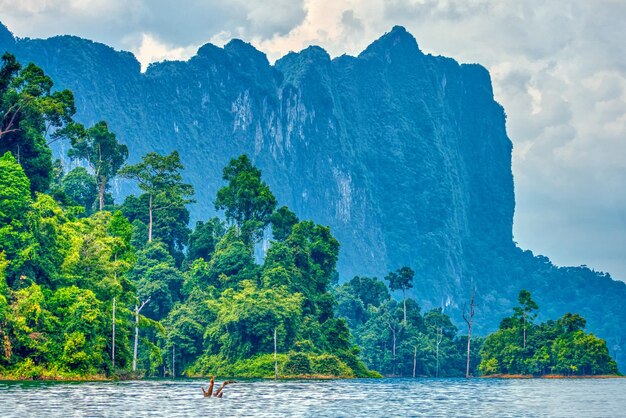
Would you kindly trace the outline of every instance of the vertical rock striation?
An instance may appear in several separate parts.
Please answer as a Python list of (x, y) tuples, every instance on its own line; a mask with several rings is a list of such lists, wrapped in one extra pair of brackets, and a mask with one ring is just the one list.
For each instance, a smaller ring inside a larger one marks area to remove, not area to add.
[[(79, 120), (89, 125), (104, 118), (130, 150), (132, 163), (148, 152), (179, 150), (186, 169), (186, 178), (196, 189), (198, 203), (190, 209), (197, 220), (214, 215), (212, 200), (221, 184), (221, 170), (230, 159), (244, 152), (251, 156), (280, 201), (302, 217), (330, 226), (341, 243), (339, 270), (343, 280), (356, 274), (383, 276), (386, 272), (408, 264), (417, 271), (414, 293), (427, 306), (443, 306), (454, 311), (461, 308), (472, 287), (477, 287), (483, 302), (476, 317), (478, 330), (492, 329), (513, 304), (520, 289), (526, 286), (551, 315), (575, 310), (588, 317), (590, 326), (611, 337), (626, 339), (617, 318), (626, 319), (609, 303), (592, 305), (575, 294), (593, 280), (592, 294), (626, 295), (626, 287), (604, 275), (584, 269), (558, 269), (545, 259), (517, 249), (512, 240), (514, 193), (511, 166), (512, 145), (506, 133), (504, 109), (494, 100), (489, 73), (478, 64), (459, 64), (454, 59), (422, 54), (414, 37), (398, 26), (367, 47), (358, 57), (344, 56), (333, 59), (321, 48), (312, 46), (298, 53), (290, 53), (271, 66), (264, 54), (245, 42), (233, 40), (222, 49), (207, 43), (187, 62), (166, 62), (150, 65), (144, 74), (132, 54), (76, 37), (62, 36), (43, 40), (15, 39), (3, 25), (0, 29), (0, 49), (14, 52), (21, 62), (33, 61), (44, 69), (60, 88), (69, 88), (75, 93)], [(615, 315), (615, 325), (606, 322), (606, 315)], [(122, 185), (119, 195), (129, 191)]]

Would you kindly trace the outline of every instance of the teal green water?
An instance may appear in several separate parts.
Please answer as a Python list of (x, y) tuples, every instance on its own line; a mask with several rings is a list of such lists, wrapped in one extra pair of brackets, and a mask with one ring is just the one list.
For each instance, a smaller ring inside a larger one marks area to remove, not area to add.
[(258, 416), (277, 417), (407, 417), (415, 416), (502, 417), (626, 417), (626, 379), (586, 380), (541, 380), (461, 379), (357, 379), (334, 381), (244, 381), (227, 386), (222, 399), (203, 398), (200, 387), (209, 383), (203, 380), (169, 380), (125, 382), (65, 383), (33, 382), (0, 382), (0, 417), (138, 417), (142, 416), (169, 417), (187, 416), (218, 417)]

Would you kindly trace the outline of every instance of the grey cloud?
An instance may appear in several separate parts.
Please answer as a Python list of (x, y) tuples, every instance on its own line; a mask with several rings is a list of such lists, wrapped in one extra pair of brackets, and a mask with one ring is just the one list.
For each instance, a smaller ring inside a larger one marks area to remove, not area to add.
[(453, 1), (443, 2), (436, 0), (417, 1), (413, 0), (394, 0), (385, 3), (385, 17), (390, 20), (406, 19), (407, 17), (415, 19), (426, 19), (449, 20), (453, 21), (458, 20), (464, 20), (471, 16), (480, 15), (484, 15), (490, 9), (490, 3), (487, 1)]
[(75, 34), (112, 45), (118, 48), (133, 48), (140, 39), (142, 33), (149, 33), (162, 42), (177, 47), (202, 44), (223, 31), (239, 37), (270, 37), (276, 34), (285, 34), (301, 23), (306, 14), (302, 0), (277, 0), (268, 3), (254, 2), (243, 0), (188, 0), (183, 3), (169, 0), (141, 0), (128, 2), (121, 0), (94, 3), (51, 0), (37, 8), (38, 2), (25, 1), (17, 5), (12, 1), (0, 1), (1, 20), (20, 36), (46, 37), (58, 34)]
[(252, 25), (250, 35), (269, 38), (275, 35), (285, 35), (300, 23), (302, 22), (306, 15), (302, 1), (284, 0), (275, 0), (272, 2), (250, 2), (245, 0), (240, 3), (248, 9), (247, 17)]
[(362, 32), (364, 28), (363, 22), (359, 18), (355, 16), (354, 10), (347, 10), (342, 13), (341, 18), (341, 22), (344, 28), (351, 30), (353, 32)]

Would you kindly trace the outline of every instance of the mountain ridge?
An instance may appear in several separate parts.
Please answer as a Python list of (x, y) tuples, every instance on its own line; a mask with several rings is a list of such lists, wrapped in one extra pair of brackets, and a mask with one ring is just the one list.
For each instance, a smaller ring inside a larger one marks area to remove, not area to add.
[[(9, 38), (0, 27), (0, 47), (14, 52), (20, 61), (33, 61), (51, 75), (59, 88), (69, 88), (76, 94), (77, 120), (90, 125), (104, 118), (120, 140), (129, 146), (131, 164), (150, 151), (165, 153), (178, 148), (186, 168), (186, 179), (196, 186), (198, 204), (191, 208), (194, 219), (205, 219), (215, 213), (211, 200), (221, 183), (221, 169), (234, 155), (249, 154), (278, 198), (300, 216), (330, 226), (342, 245), (338, 267), (342, 281), (356, 274), (381, 276), (405, 264), (418, 271), (414, 290), (426, 307), (440, 306), (458, 313), (473, 287), (477, 288), (485, 305), (477, 318), (481, 330), (495, 329), (494, 317), (510, 309), (521, 287), (530, 288), (540, 304), (554, 304), (545, 311), (547, 317), (561, 316), (563, 309), (579, 309), (593, 328), (605, 333), (604, 338), (626, 338), (616, 325), (601, 325), (603, 317), (616, 308), (589, 315), (582, 300), (554, 293), (563, 276), (582, 289), (588, 280), (599, 282), (611, 277), (588, 270), (562, 270), (516, 247), (513, 241), (514, 187), (511, 165), (512, 144), (507, 134), (504, 108), (494, 100), (489, 72), (478, 64), (459, 64), (455, 59), (422, 53), (415, 38), (399, 25), (368, 46), (356, 57), (345, 55), (333, 58), (317, 45), (287, 54), (271, 65), (265, 54), (242, 40), (232, 40), (222, 48), (205, 43), (191, 59), (151, 64), (143, 74), (135, 57), (99, 43), (68, 36), (37, 40)], [(616, 295), (626, 296), (624, 284), (602, 284)], [(124, 182), (115, 183), (118, 196), (129, 190)]]

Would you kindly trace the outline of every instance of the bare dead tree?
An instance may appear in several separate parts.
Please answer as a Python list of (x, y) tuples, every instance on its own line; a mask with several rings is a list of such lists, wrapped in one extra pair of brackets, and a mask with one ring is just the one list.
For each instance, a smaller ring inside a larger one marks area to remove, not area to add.
[(396, 337), (397, 331), (398, 331), (396, 326), (392, 326), (391, 321), (392, 320), (387, 320), (387, 324), (392, 334), (392, 342), (393, 340), (392, 353), (393, 359), (397, 358), (396, 357), (396, 347), (397, 335)]
[(175, 345), (173, 345), (172, 348), (172, 377), (175, 378)]
[(211, 376), (210, 384), (208, 390), (206, 390), (202, 386), (202, 390), (204, 397), (212, 397), (222, 398), (223, 394), (223, 390), (228, 384), (237, 383), (236, 381), (224, 381), (222, 385), (218, 388), (216, 392), (213, 394), (213, 390), (215, 381), (215, 376)]
[(275, 326), (274, 331), (274, 368), (275, 374), (274, 378), (275, 380), (278, 378), (278, 374), (277, 355), (277, 329)]
[(470, 298), (469, 312), (464, 305), (463, 314), (463, 318), (468, 325), (467, 348), (466, 375), (466, 379), (470, 379), (470, 362), (471, 340), (471, 334), (473, 322), (473, 317), (475, 313), (475, 292), (476, 294), (475, 287), (472, 291), (471, 300)]
[(138, 345), (138, 341), (139, 313), (150, 300), (149, 298), (143, 302), (139, 307), (137, 303), (135, 306), (135, 335), (134, 342), (133, 361), (133, 365), (132, 370), (136, 372), (137, 357)]
[[(21, 110), (22, 106), (15, 103), (4, 113), (0, 126), (0, 138), (6, 134), (20, 130), (18, 128), (14, 128), (15, 119), (17, 115)], [(11, 115), (10, 119), (7, 118)]]
[(437, 328), (436, 343), (436, 377), (438, 377), (439, 369), (439, 347), (441, 343), (443, 338), (443, 334), (441, 326)]
[(115, 370), (115, 323), (116, 303), (116, 299), (117, 298), (113, 297), (112, 306), (112, 372), (116, 371)]
[(416, 376), (416, 362), (417, 346), (414, 346), (414, 350), (413, 373), (413, 378), (417, 377)]

